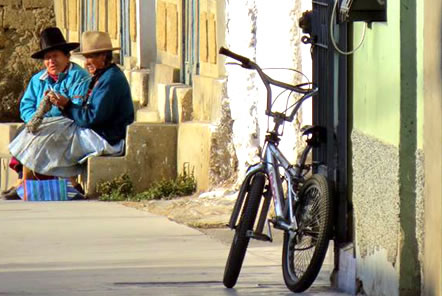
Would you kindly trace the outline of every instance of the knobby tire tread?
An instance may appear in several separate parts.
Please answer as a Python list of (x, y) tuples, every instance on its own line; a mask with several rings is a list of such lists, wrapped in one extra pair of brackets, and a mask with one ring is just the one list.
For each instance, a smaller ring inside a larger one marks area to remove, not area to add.
[(223, 282), (226, 288), (230, 288), (234, 287), (239, 276), (250, 238), (246, 236), (247, 231), (253, 229), (259, 207), (264, 187), (265, 177), (263, 173), (257, 173), (253, 178), (250, 187), (250, 189), (247, 195), (243, 211), (240, 221), (236, 229), (225, 268)]

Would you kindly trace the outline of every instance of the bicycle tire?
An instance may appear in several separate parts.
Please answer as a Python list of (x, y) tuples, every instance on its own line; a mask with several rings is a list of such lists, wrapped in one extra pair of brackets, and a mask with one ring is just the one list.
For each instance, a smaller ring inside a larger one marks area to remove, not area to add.
[[(295, 210), (295, 214), (298, 221), (299, 232), (291, 236), (287, 230), (284, 234), (283, 253), (282, 260), (284, 281), (288, 289), (296, 293), (302, 292), (309, 288), (316, 278), (320, 270), (326, 255), (333, 228), (333, 202), (331, 197), (327, 180), (323, 175), (315, 174), (308, 179), (299, 191), (300, 202)], [(303, 268), (301, 260), (307, 258)], [(310, 252), (312, 258), (308, 258)], [(300, 256), (296, 257), (299, 252)]]
[(246, 199), (242, 214), (234, 235), (224, 272), (223, 283), (225, 287), (230, 288), (234, 287), (239, 276), (249, 242), (250, 238), (247, 235), (247, 231), (253, 229), (259, 207), (264, 187), (265, 177), (263, 173), (257, 173), (253, 178)]

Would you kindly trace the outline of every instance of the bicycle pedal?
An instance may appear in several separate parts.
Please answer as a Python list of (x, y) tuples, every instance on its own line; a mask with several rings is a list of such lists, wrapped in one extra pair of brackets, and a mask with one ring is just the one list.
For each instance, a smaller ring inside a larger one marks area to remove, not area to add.
[(269, 219), (269, 223), (272, 223), (274, 228), (277, 229), (281, 230), (286, 231), (290, 230), (290, 226), (284, 219), (280, 218), (271, 218), (273, 219)]
[(247, 237), (262, 241), (267, 241), (271, 242), (273, 241), (272, 238), (264, 234), (260, 233), (256, 233), (250, 230), (246, 232), (246, 235)]

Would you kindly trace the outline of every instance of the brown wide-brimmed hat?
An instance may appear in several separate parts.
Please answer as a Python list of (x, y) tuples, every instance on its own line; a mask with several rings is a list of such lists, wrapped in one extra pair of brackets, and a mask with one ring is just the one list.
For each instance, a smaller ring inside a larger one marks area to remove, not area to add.
[(105, 32), (91, 31), (82, 33), (82, 37), (80, 51), (74, 54), (81, 54), (81, 55), (111, 51), (121, 49), (118, 47), (113, 47), (109, 34)]
[(76, 42), (67, 43), (62, 33), (59, 28), (55, 27), (50, 27), (45, 29), (41, 32), (40, 39), (40, 50), (32, 54), (31, 57), (35, 59), (43, 59), (45, 54), (49, 51), (54, 50), (70, 51), (76, 49), (80, 44)]

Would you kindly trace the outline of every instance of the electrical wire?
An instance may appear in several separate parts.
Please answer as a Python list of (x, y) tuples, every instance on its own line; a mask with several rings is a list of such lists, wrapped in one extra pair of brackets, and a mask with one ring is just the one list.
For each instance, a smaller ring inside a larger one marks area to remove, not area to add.
[(334, 47), (337, 52), (343, 55), (350, 55), (355, 53), (362, 45), (365, 38), (367, 23), (365, 23), (361, 37), (361, 39), (357, 47), (350, 51), (346, 52), (340, 49), (338, 46), (334, 37), (334, 29), (333, 31), (334, 26), (334, 22), (336, 19), (336, 12), (337, 4), (339, 0), (335, 0), (334, 6), (333, 7), (331, 16), (330, 21), (330, 29), (329, 29), (331, 41)]

